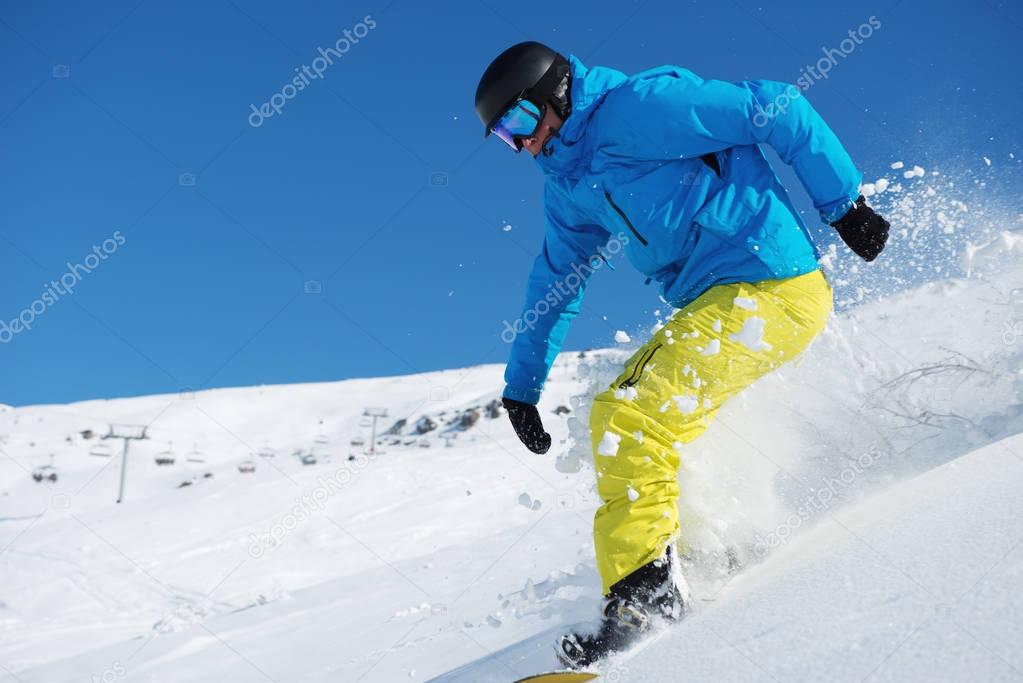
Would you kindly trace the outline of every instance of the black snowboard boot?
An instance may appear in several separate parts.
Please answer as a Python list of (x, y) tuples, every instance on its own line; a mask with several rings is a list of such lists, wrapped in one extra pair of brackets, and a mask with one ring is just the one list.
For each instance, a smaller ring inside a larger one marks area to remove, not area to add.
[(556, 653), (560, 661), (569, 668), (583, 669), (615, 652), (624, 651), (644, 637), (650, 630), (655, 620), (660, 619), (669, 623), (681, 620), (689, 608), (688, 589), (679, 569), (673, 548), (669, 547), (663, 557), (640, 568), (612, 586), (605, 602), (602, 620), (597, 630), (590, 634), (571, 633), (561, 637), (556, 644)]

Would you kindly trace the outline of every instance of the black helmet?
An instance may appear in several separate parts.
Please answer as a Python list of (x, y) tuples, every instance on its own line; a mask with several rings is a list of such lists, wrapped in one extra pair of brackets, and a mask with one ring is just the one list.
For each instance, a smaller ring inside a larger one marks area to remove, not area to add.
[(476, 91), (475, 100), (476, 113), (485, 127), (485, 137), (489, 135), (493, 127), (521, 95), (540, 106), (551, 104), (562, 119), (567, 118), (570, 110), (568, 80), (570, 69), (568, 61), (554, 50), (538, 42), (529, 41), (514, 45), (500, 54), (488, 67), (481, 78)]

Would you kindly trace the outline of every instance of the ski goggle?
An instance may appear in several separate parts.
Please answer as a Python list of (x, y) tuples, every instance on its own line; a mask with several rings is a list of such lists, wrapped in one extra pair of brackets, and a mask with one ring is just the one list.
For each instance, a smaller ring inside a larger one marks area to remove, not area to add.
[(521, 139), (533, 136), (536, 132), (543, 117), (543, 110), (528, 99), (519, 99), (502, 117), (492, 128), (492, 132), (517, 152), (521, 151), (522, 147)]

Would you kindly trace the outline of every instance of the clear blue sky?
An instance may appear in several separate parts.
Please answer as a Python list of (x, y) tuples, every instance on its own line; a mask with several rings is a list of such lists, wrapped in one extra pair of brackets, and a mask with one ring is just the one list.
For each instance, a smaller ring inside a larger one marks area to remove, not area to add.
[[(808, 94), (871, 178), (899, 157), (927, 164), (955, 148), (1002, 158), (1020, 150), (1022, 11), (1018, 2), (820, 2), (519, 1), (510, 12), (497, 0), (450, 2), (129, 1), (125, 2), (0, 2), (0, 319), (9, 321), (42, 296), (48, 286), (118, 231), (124, 242), (35, 318), (32, 327), (0, 345), (0, 402), (19, 405), (225, 386), (324, 380), (430, 370), (506, 360), (500, 322), (518, 315), (525, 275), (541, 240), (540, 172), (525, 155), (515, 157), (495, 139), (484, 144), (471, 104), (478, 76), (495, 53), (518, 40), (537, 39), (592, 63), (634, 71), (665, 63), (681, 64), (708, 78), (796, 80), (804, 67), (874, 14), (883, 26)], [(568, 342), (571, 349), (610, 344), (614, 330), (648, 325), (659, 301), (625, 262), (597, 274)], [(260, 127), (249, 126), (250, 105), (267, 101), (347, 30), (363, 37)], [(304, 292), (308, 280), (321, 282), (320, 293)]]

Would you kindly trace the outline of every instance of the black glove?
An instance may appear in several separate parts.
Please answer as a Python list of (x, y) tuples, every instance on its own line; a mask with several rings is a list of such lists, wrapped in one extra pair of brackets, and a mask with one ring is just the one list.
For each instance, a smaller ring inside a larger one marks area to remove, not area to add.
[(857, 200), (855, 205), (841, 218), (831, 224), (837, 231), (842, 239), (849, 247), (853, 251), (867, 262), (873, 261), (882, 251), (888, 238), (890, 224), (866, 204), (865, 198), (861, 195)]
[(503, 397), (502, 402), (507, 411), (511, 422), (516, 434), (522, 443), (533, 452), (537, 454), (545, 454), (551, 446), (551, 435), (545, 431), (538, 411), (535, 405), (528, 404)]

